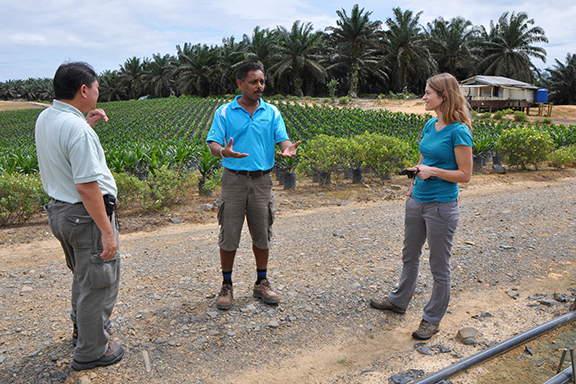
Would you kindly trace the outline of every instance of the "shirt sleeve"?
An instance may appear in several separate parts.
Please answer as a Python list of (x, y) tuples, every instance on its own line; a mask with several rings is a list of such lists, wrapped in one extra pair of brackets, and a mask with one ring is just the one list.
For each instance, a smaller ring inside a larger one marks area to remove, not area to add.
[(206, 140), (207, 143), (212, 142), (216, 142), (223, 146), (227, 145), (226, 144), (225, 135), (225, 119), (221, 111), (222, 107), (215, 112), (211, 127), (208, 133)]
[(83, 133), (71, 143), (69, 150), (69, 159), (71, 167), (73, 180), (75, 184), (81, 184), (97, 181), (103, 176), (104, 171), (101, 167), (101, 162), (99, 159), (98, 143), (87, 133)]
[(464, 124), (460, 124), (453, 134), (453, 146), (468, 146), (473, 147), (473, 142), (472, 135), (468, 127)]
[(279, 111), (275, 106), (274, 108), (274, 131), (275, 143), (277, 144), (281, 142), (289, 140), (289, 139), (284, 121)]

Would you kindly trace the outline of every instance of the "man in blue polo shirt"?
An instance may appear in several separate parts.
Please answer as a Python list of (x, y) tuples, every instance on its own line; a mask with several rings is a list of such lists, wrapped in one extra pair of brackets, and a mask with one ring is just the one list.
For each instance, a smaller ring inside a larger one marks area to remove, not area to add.
[(219, 242), (223, 284), (216, 300), (216, 307), (223, 310), (231, 308), (233, 300), (232, 274), (235, 255), (239, 244), (244, 218), (246, 218), (252, 239), (252, 249), (256, 260), (257, 278), (252, 294), (267, 304), (278, 304), (280, 300), (279, 295), (273, 291), (267, 277), (267, 267), (274, 214), (271, 173), (276, 153), (275, 146), (279, 143), (281, 150), (278, 155), (284, 157), (295, 157), (300, 142), (293, 143), (289, 141), (284, 122), (278, 109), (261, 99), (265, 86), (264, 67), (258, 63), (246, 63), (238, 68), (236, 83), (241, 92), (232, 102), (222, 105), (216, 112), (206, 141), (213, 155), (221, 158), (224, 169), (222, 181), (222, 202), (217, 213), (220, 227)]

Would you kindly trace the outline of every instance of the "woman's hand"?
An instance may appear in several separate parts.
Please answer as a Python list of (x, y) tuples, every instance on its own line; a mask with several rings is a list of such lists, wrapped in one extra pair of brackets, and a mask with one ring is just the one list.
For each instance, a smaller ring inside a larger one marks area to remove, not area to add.
[(415, 167), (414, 168), (419, 170), (416, 176), (421, 179), (424, 180), (428, 179), (428, 178), (436, 176), (436, 168), (425, 165), (419, 165)]

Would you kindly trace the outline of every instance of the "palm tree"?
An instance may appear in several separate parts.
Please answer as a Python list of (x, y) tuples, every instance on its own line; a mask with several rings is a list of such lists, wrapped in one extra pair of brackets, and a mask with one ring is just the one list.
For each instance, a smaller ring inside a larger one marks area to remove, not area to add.
[(336, 23), (337, 27), (327, 27), (326, 30), (330, 32), (330, 37), (334, 43), (335, 47), (330, 59), (334, 64), (329, 66), (329, 70), (340, 70), (344, 69), (348, 75), (349, 83), (348, 95), (351, 97), (357, 97), (359, 88), (360, 77), (366, 77), (368, 73), (372, 73), (379, 77), (385, 77), (385, 72), (380, 68), (378, 63), (380, 59), (377, 48), (380, 28), (381, 26), (381, 21), (371, 21), (370, 16), (372, 13), (359, 8), (358, 4), (354, 4), (349, 17), (344, 9), (336, 11), (339, 18)]
[(183, 47), (177, 46), (177, 68), (175, 73), (177, 77), (180, 91), (185, 94), (194, 94), (202, 96), (206, 96), (210, 94), (213, 77), (217, 62), (217, 57), (215, 53), (215, 48), (200, 44), (192, 45), (186, 42)]
[(222, 39), (222, 46), (217, 48), (216, 52), (217, 60), (217, 65), (215, 69), (214, 76), (218, 78), (218, 82), (220, 90), (218, 93), (232, 93), (236, 90), (235, 79), (235, 73), (236, 65), (241, 62), (243, 58), (242, 45), (236, 42), (234, 36)]
[(534, 20), (529, 18), (525, 12), (516, 13), (503, 12), (495, 25), (491, 20), (489, 32), (482, 26), (481, 39), (479, 43), (481, 61), (477, 64), (479, 71), (484, 74), (510, 77), (521, 81), (532, 82), (532, 65), (531, 58), (541, 59), (545, 63), (546, 55), (546, 50), (533, 44), (549, 42), (543, 29), (537, 26), (532, 27)]
[(436, 64), (427, 47), (427, 43), (426, 36), (423, 32), (419, 24), (419, 18), (422, 12), (420, 12), (415, 15), (409, 10), (403, 11), (399, 8), (393, 8), (393, 18), (387, 18), (385, 22), (388, 29), (385, 33), (386, 37), (386, 59), (391, 72), (396, 76), (392, 76), (392, 88), (397, 91), (411, 90), (415, 92), (421, 92), (426, 79), (436, 70)]
[(475, 63), (473, 52), (472, 52), (474, 40), (479, 32), (470, 21), (460, 17), (454, 18), (448, 21), (440, 17), (429, 23), (426, 31), (429, 49), (438, 66), (438, 72), (449, 72), (460, 79), (467, 78), (471, 73)]
[(174, 64), (175, 58), (168, 54), (162, 55), (153, 53), (152, 60), (146, 63), (144, 70), (143, 79), (146, 83), (147, 88), (154, 97), (166, 97), (174, 94), (175, 81), (174, 78)]
[(283, 27), (278, 27), (278, 44), (275, 46), (278, 52), (276, 56), (276, 63), (269, 68), (273, 78), (277, 80), (285, 76), (290, 76), (292, 80), (293, 91), (298, 96), (303, 96), (303, 79), (307, 74), (312, 78), (323, 82), (326, 76), (326, 69), (319, 63), (320, 57), (318, 54), (322, 34), (318, 32), (313, 32), (313, 28), (311, 23), (300, 24), (300, 21), (295, 21), (290, 31)]
[(106, 70), (100, 74), (99, 79), (99, 83), (100, 95), (99, 100), (104, 101), (117, 101), (126, 98), (126, 90), (122, 83), (119, 73), (115, 71)]
[(143, 86), (144, 64), (139, 58), (135, 57), (131, 57), (125, 61), (125, 62), (120, 68), (119, 74), (119, 78), (126, 90), (127, 97), (130, 99), (134, 99), (140, 97)]
[(258, 26), (256, 26), (253, 31), (252, 36), (244, 34), (242, 39), (243, 59), (239, 64), (247, 62), (259, 62), (263, 64), (266, 70), (271, 64), (273, 59), (274, 49), (278, 42), (278, 35), (276, 30), (271, 31), (268, 29), (262, 29)]
[(576, 88), (576, 54), (572, 54), (568, 53), (566, 57), (566, 62), (563, 63), (556, 59), (556, 63), (554, 67), (545, 70), (551, 75), (547, 81), (547, 84), (551, 91), (551, 98), (554, 103), (559, 104), (576, 104), (576, 94), (574, 91)]

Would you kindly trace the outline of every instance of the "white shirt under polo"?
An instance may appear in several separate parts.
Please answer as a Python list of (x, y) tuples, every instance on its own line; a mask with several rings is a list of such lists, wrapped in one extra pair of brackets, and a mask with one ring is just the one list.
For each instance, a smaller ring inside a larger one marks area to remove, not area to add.
[(71, 105), (54, 99), (53, 105), (42, 112), (37, 119), (35, 129), (35, 140), (41, 178), (45, 191), (51, 198), (70, 203), (79, 203), (81, 199), (75, 185), (96, 181), (104, 194), (111, 194), (117, 197), (117, 187), (114, 179), (106, 163), (105, 155), (97, 135), (80, 111)]

